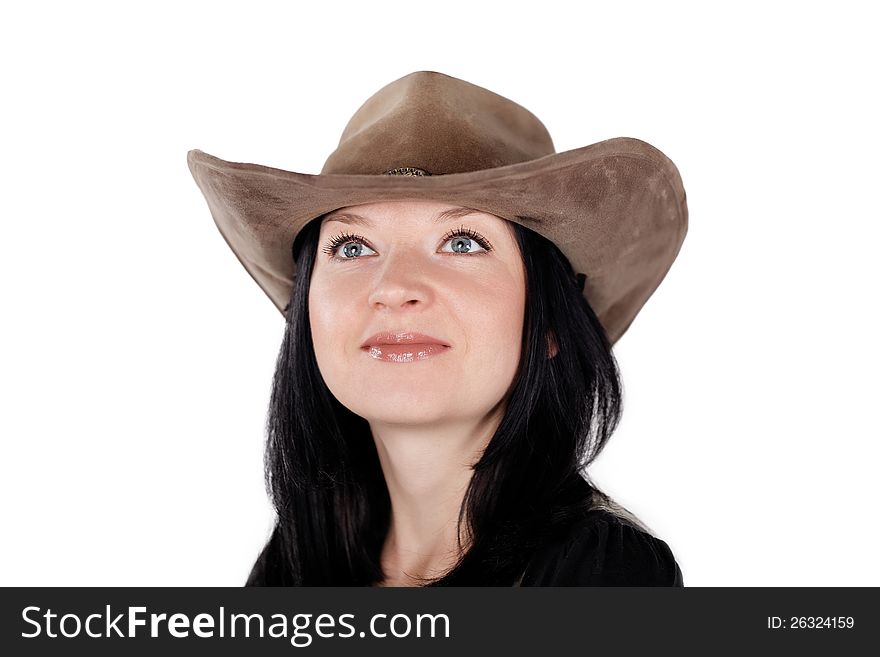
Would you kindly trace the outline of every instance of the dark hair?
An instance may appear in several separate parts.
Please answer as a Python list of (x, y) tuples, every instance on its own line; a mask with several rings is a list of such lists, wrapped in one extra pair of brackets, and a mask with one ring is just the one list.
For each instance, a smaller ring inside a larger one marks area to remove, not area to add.
[[(450, 571), (427, 585), (511, 586), (537, 547), (558, 536), (596, 504), (619, 508), (590, 481), (584, 470), (601, 451), (620, 420), (623, 393), (617, 363), (604, 330), (582, 292), (583, 277), (577, 277), (567, 259), (551, 241), (517, 222), (511, 224), (526, 270), (526, 300), (521, 355), (504, 416), (480, 459), (472, 466), (473, 474), (459, 513), (459, 529), (465, 522), (472, 544)], [(286, 328), (277, 361), (267, 418), (266, 483), (277, 514), (274, 530), (251, 572), (246, 585), (372, 585), (384, 580), (379, 557), (390, 525), (390, 499), (368, 422), (342, 405), (329, 390), (320, 373), (313, 350), (308, 311), (308, 295), (321, 220), (320, 216), (302, 229), (292, 247), (297, 273), (286, 315)], [(559, 350), (548, 359), (548, 337), (552, 333)], [(524, 225), (534, 224), (533, 218), (517, 217)]]

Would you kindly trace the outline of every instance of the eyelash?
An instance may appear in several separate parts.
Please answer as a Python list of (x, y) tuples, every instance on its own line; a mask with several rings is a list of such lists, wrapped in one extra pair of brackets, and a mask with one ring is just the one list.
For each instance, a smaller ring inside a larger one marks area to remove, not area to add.
[[(335, 255), (336, 250), (341, 246), (350, 242), (360, 243), (369, 247), (366, 238), (360, 235), (345, 232), (332, 238), (322, 251), (327, 254), (330, 259), (347, 260), (355, 260), (361, 258), (340, 258)], [(443, 243), (455, 237), (462, 236), (467, 237), (475, 241), (487, 252), (491, 251), (492, 247), (486, 238), (472, 229), (461, 226), (460, 228), (451, 230), (443, 236)], [(478, 255), (476, 254), (462, 254), (465, 255)]]

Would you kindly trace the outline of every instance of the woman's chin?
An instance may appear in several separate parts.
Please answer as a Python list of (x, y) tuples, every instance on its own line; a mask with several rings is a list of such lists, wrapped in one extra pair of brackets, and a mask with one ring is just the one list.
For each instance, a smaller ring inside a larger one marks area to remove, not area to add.
[(410, 396), (396, 400), (392, 399), (376, 400), (369, 407), (365, 407), (361, 404), (354, 404), (348, 407), (355, 413), (373, 423), (396, 425), (421, 425), (441, 422), (449, 417), (447, 406), (429, 398), (422, 400), (415, 400)]

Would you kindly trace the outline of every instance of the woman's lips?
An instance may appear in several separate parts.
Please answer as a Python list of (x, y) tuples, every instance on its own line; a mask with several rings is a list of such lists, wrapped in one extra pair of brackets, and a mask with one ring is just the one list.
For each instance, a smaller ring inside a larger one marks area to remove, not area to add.
[(451, 347), (435, 343), (410, 343), (406, 344), (379, 344), (361, 348), (374, 359), (388, 362), (403, 363), (425, 360), (434, 356), (448, 351)]
[(451, 348), (445, 339), (440, 339), (420, 332), (404, 329), (380, 331), (367, 339), (361, 344), (361, 349), (374, 359), (388, 362), (405, 363), (424, 360), (443, 353)]

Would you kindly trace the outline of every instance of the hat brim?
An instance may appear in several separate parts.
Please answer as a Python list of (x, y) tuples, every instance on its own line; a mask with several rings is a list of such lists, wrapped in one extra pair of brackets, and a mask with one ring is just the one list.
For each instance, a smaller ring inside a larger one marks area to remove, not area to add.
[(583, 293), (602, 324), (612, 345), (620, 338), (664, 278), (678, 254), (687, 231), (688, 216), (686, 195), (678, 169), (662, 152), (642, 140), (620, 137), (521, 163), (473, 172), (431, 176), (308, 174), (292, 172), (256, 164), (228, 162), (198, 150), (188, 151), (188, 166), (204, 196), (219, 231), (246, 270), (282, 313), (290, 298), (295, 270), (291, 248), (295, 237), (310, 220), (342, 207), (387, 200), (424, 199), (473, 208), (522, 225), (552, 240), (569, 260), (575, 272), (587, 275)]

